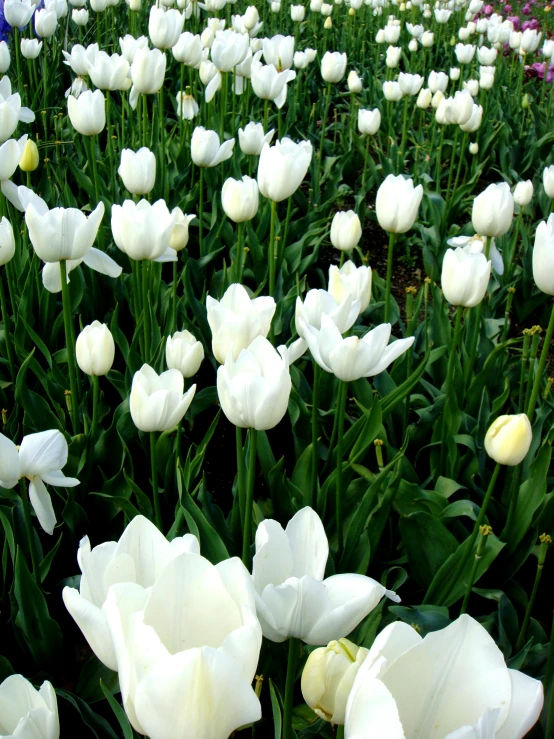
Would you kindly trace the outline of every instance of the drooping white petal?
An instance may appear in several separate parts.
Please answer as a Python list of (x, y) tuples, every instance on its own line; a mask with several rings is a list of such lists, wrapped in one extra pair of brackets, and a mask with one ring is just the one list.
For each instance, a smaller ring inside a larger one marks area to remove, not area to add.
[(68, 448), (65, 438), (58, 430), (50, 430), (28, 435), (23, 438), (19, 451), (20, 475), (25, 476), (41, 475), (46, 472), (61, 470), (67, 462)]
[(34, 475), (29, 485), (29, 496), (30, 502), (37, 516), (39, 523), (45, 532), (52, 535), (56, 523), (56, 519), (50, 495), (40, 477)]

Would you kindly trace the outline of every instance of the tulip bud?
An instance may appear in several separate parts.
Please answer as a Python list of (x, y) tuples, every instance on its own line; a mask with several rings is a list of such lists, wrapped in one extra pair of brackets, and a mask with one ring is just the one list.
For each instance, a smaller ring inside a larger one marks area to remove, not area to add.
[(324, 80), (329, 83), (337, 83), (341, 81), (345, 73), (347, 62), (347, 57), (346, 53), (334, 52), (326, 52), (323, 57), (321, 64), (321, 74)]
[(534, 190), (533, 188), (533, 184), (531, 180), (528, 180), (517, 183), (513, 195), (515, 203), (521, 207), (526, 207), (531, 202), (533, 195)]
[(3, 217), (0, 223), (0, 266), (6, 265), (13, 257), (15, 253), (15, 242), (12, 225), (7, 218)]
[(197, 373), (204, 358), (204, 349), (201, 343), (188, 331), (177, 332), (166, 339), (166, 362), (169, 369), (176, 369), (180, 371), (184, 378), (189, 378)]
[(469, 150), (470, 154), (475, 155), (477, 155), (479, 151), (479, 147), (477, 142), (471, 142), (469, 145)]
[(416, 103), (416, 106), (421, 109), (427, 109), (431, 104), (432, 98), (432, 94), (430, 88), (422, 88), (419, 93)]
[(490, 184), (479, 196), (474, 199), (472, 213), (472, 222), (475, 232), (485, 236), (497, 238), (507, 233), (512, 223), (514, 202), (508, 183)]
[(171, 214), (175, 219), (175, 224), (172, 230), (168, 246), (178, 252), (184, 249), (188, 245), (189, 237), (189, 224), (196, 216), (192, 214), (185, 215), (179, 207), (177, 207), (172, 210)]
[(378, 189), (375, 208), (379, 225), (386, 231), (394, 233), (404, 233), (411, 229), (416, 219), (423, 194), (423, 189), (421, 184), (414, 188), (413, 180), (405, 178), (401, 175), (395, 176), (390, 173)]
[(545, 168), (543, 172), (543, 184), (546, 194), (549, 198), (554, 199), (554, 165), (549, 165), (551, 166)]
[(441, 280), (443, 292), (446, 299), (451, 305), (457, 306), (461, 305), (468, 308), (474, 307), (481, 302), (487, 290), (491, 272), (491, 263), (482, 252), (473, 252), (470, 245), (469, 248), (448, 249), (445, 254), (443, 262)]
[(0, 74), (6, 73), (10, 65), (10, 54), (8, 44), (4, 41), (0, 41)]
[(36, 143), (31, 139), (27, 139), (19, 164), (20, 169), (25, 172), (31, 172), (37, 169), (39, 164), (39, 152)]
[(337, 641), (331, 641), (327, 646), (315, 649), (309, 656), (303, 671), (301, 681), (301, 689), (305, 701), (319, 717), (334, 724), (341, 725), (345, 724), (346, 703), (355, 678), (361, 665), (368, 654), (368, 649), (358, 647), (347, 639), (343, 638)]
[(113, 337), (106, 324), (102, 324), (96, 320), (93, 323), (85, 327), (78, 337), (76, 343), (76, 357), (79, 367), (85, 374), (99, 376), (106, 375), (110, 370), (113, 364), (115, 353), (115, 346)]
[(523, 97), (521, 102), (521, 106), (524, 110), (528, 109), (529, 105), (529, 95), (527, 92)]
[(348, 15), (352, 17), (353, 17), (356, 15), (356, 11), (354, 8), (350, 7), (348, 11)]
[(485, 449), (490, 457), (499, 464), (511, 466), (515, 466), (522, 462), (529, 450), (532, 439), (532, 429), (527, 415), (523, 413), (515, 415), (504, 415), (497, 418), (489, 428), (485, 437)]
[(324, 24), (324, 29), (326, 30), (330, 30), (332, 27), (332, 20), (330, 16), (326, 18)]
[(258, 185), (256, 180), (244, 175), (241, 181), (230, 178), (226, 179), (221, 192), (222, 205), (227, 217), (236, 223), (241, 223), (247, 221), (252, 220), (258, 211), (259, 195)]
[(334, 247), (343, 251), (350, 251), (357, 245), (362, 235), (361, 223), (359, 217), (353, 210), (345, 212), (337, 212), (332, 221), (330, 238)]
[(358, 112), (358, 129), (361, 134), (365, 134), (374, 135), (379, 129), (381, 122), (381, 114), (378, 108), (372, 110), (360, 109)]
[(123, 149), (121, 153), (121, 162), (118, 171), (119, 176), (121, 177), (125, 186), (130, 193), (136, 195), (149, 193), (154, 188), (156, 173), (156, 161), (154, 153), (146, 147), (142, 147), (136, 153), (129, 149)]
[(538, 288), (543, 292), (549, 295), (554, 295), (554, 214), (551, 214), (548, 221), (542, 221), (537, 228), (535, 238), (532, 263), (534, 280)]
[(352, 70), (349, 74), (347, 80), (348, 88), (351, 93), (358, 93), (362, 91), (362, 83), (361, 79), (356, 71)]
[(413, 53), (417, 52), (418, 48), (418, 44), (416, 39), (412, 38), (409, 43), (408, 45), (409, 51)]
[(460, 69), (458, 68), (451, 68), (449, 74), (451, 80), (454, 81), (458, 81), (460, 77)]

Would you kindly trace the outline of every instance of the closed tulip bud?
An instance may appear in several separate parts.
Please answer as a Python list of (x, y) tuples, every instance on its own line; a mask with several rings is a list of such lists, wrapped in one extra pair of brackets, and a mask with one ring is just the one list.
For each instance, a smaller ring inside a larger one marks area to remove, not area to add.
[[(324, 24), (324, 28), (325, 30), (329, 30), (332, 29), (332, 20), (330, 16), (326, 18)], [(341, 80), (336, 80), (339, 81)]]
[(354, 211), (350, 210), (346, 212), (337, 212), (332, 221), (330, 237), (334, 247), (340, 250), (350, 251), (358, 244), (362, 234), (361, 224), (358, 216)]
[(44, 8), (44, 9), (36, 11), (34, 16), (35, 30), (38, 36), (45, 38), (51, 37), (55, 32), (58, 22), (55, 11), (50, 11)]
[(517, 183), (513, 194), (514, 202), (521, 207), (526, 207), (531, 202), (534, 192), (532, 180), (528, 180)]
[(174, 58), (179, 62), (184, 64), (188, 67), (197, 67), (202, 60), (202, 43), (200, 35), (194, 35), (189, 32), (183, 32), (179, 38), (178, 42), (173, 46), (172, 51)]
[(441, 103), (445, 98), (443, 93), (439, 90), (433, 95), (431, 102), (433, 109), (438, 109)]
[(13, 737), (40, 739), (59, 739), (60, 731), (56, 693), (50, 682), (45, 681), (37, 691), (32, 684), (20, 674), (12, 674), (0, 684), (0, 706), (2, 710), (2, 732), (6, 739)]
[(251, 220), (256, 215), (258, 210), (259, 193), (257, 181), (245, 175), (241, 180), (236, 180), (232, 178), (228, 178), (224, 183), (221, 194), (222, 205), (227, 217), (236, 223), (240, 223)]
[(424, 88), (420, 90), (416, 103), (416, 106), (421, 109), (427, 109), (431, 104), (432, 98), (432, 94), (430, 88)]
[(218, 368), (217, 377), (217, 391), (222, 410), (230, 422), (239, 427), (260, 430), (268, 430), (274, 428), (283, 418), (287, 410), (292, 384), (286, 355), (280, 355), (264, 336), (258, 336), (248, 347), (241, 350), (238, 359), (234, 360), (234, 351), (229, 351), (225, 363)]
[(25, 172), (31, 172), (37, 170), (39, 163), (39, 152), (36, 143), (31, 139), (27, 139), (19, 164), (20, 169)]
[(350, 7), (348, 11), (348, 15), (352, 17), (354, 17), (356, 14), (356, 10), (352, 7)]
[(429, 31), (425, 31), (422, 35), (420, 41), (423, 47), (428, 48), (430, 48), (434, 43), (434, 33)]
[(403, 96), (402, 91), (398, 82), (394, 81), (385, 81), (383, 84), (383, 92), (385, 99), (392, 102), (396, 102), (400, 100)]
[(404, 233), (411, 229), (416, 219), (423, 194), (422, 184), (414, 188), (413, 180), (400, 175), (395, 176), (390, 173), (378, 189), (375, 208), (379, 224), (386, 231), (394, 233)]
[(76, 98), (70, 94), (68, 98), (68, 112), (71, 123), (76, 130), (83, 135), (90, 136), (98, 134), (105, 129), (106, 122), (105, 99), (103, 93), (99, 90), (92, 91), (87, 90)]
[(496, 238), (506, 234), (512, 224), (514, 204), (513, 196), (507, 183), (490, 184), (479, 196), (474, 199), (472, 213), (472, 223), (476, 232), (482, 235)]
[(467, 90), (470, 93), (472, 97), (476, 97), (479, 92), (479, 84), (478, 80), (472, 79), (463, 82), (463, 89)]
[(220, 140), (218, 134), (214, 131), (208, 130), (201, 126), (194, 129), (191, 141), (191, 156), (193, 161), (197, 166), (204, 167), (213, 167), (230, 158), (232, 154), (235, 142), (234, 138), (226, 141), (220, 146)]
[(445, 298), (453, 306), (462, 306), (469, 308), (476, 306), (481, 302), (486, 293), (491, 273), (491, 261), (488, 261), (483, 253), (473, 253), (470, 249), (460, 248), (454, 249), (447, 249), (443, 261), (441, 280), (442, 287)]
[(80, 9), (73, 9), (71, 17), (73, 22), (79, 27), (83, 27), (88, 24), (89, 18), (89, 11), (85, 8)]
[(7, 218), (3, 217), (0, 223), (0, 266), (6, 265), (13, 257), (15, 253), (15, 242), (12, 225)]
[(422, 86), (424, 80), (420, 75), (416, 75), (404, 73), (399, 73), (398, 82), (403, 95), (408, 95), (413, 96), (418, 94)]
[(389, 68), (396, 68), (399, 63), (402, 51), (401, 47), (389, 46), (386, 53), (386, 66)]
[(167, 11), (152, 4), (150, 10), (148, 28), (149, 35), (153, 45), (159, 49), (168, 49), (173, 47), (177, 42), (183, 30), (184, 16), (179, 10), (172, 9)]
[(448, 85), (448, 76), (443, 72), (439, 72), (431, 71), (428, 78), (428, 86), (430, 90), (433, 95), (439, 90), (444, 93)]
[(146, 147), (142, 147), (136, 153), (129, 149), (123, 149), (121, 153), (121, 162), (118, 171), (119, 176), (121, 177), (125, 186), (130, 193), (136, 195), (141, 195), (148, 194), (154, 187), (156, 175), (156, 159), (154, 153)]
[(449, 74), (450, 79), (453, 81), (458, 81), (460, 77), (460, 69), (458, 68), (451, 68)]
[(273, 146), (264, 143), (259, 161), (257, 178), (259, 189), (262, 195), (277, 203), (291, 196), (298, 188), (306, 175), (312, 156), (313, 149), (311, 142), (303, 141), (297, 144), (288, 138), (283, 138)]
[(418, 44), (416, 39), (412, 38), (409, 43), (408, 46), (410, 52), (413, 53), (417, 52), (418, 48)]
[(196, 385), (193, 385), (184, 395), (184, 382), (183, 375), (176, 369), (170, 369), (158, 375), (150, 365), (144, 364), (140, 370), (134, 374), (130, 396), (129, 406), (133, 422), (138, 429), (145, 432), (166, 431), (178, 425), (189, 408), (195, 393)]
[(551, 165), (543, 170), (543, 183), (544, 189), (546, 193), (549, 198), (554, 199), (554, 165)]
[(167, 61), (164, 53), (158, 49), (138, 48), (135, 52), (132, 64), (130, 70), (132, 82), (135, 89), (138, 93), (147, 94), (153, 94), (158, 92), (161, 88), (164, 81)]
[(370, 135), (374, 135), (379, 130), (381, 122), (381, 114), (378, 108), (372, 110), (360, 109), (358, 112), (358, 129), (361, 134)]
[(76, 357), (79, 367), (85, 374), (97, 376), (106, 375), (112, 367), (115, 355), (115, 345), (113, 337), (106, 324), (102, 324), (96, 320), (93, 323), (85, 327), (78, 337), (76, 343)]
[(216, 360), (223, 364), (231, 350), (236, 361), (242, 349), (246, 349), (258, 336), (266, 337), (269, 332), (271, 323), (276, 307), (274, 299), (266, 296), (251, 299), (245, 288), (241, 285), (235, 283), (229, 287), (220, 302), (210, 296), (206, 298), (207, 318), (212, 334), (212, 350)]
[(456, 44), (455, 51), (457, 59), (460, 64), (469, 64), (472, 60), (476, 50), (476, 46), (469, 44), (464, 45), (460, 43)]
[(256, 155), (259, 156), (265, 143), (270, 144), (275, 132), (273, 129), (264, 135), (263, 123), (256, 123), (251, 121), (246, 125), (244, 129), (239, 128), (238, 134), (239, 136), (239, 145), (243, 154), (252, 156)]
[(167, 338), (166, 345), (166, 362), (169, 369), (175, 369), (179, 371), (185, 379), (193, 376), (197, 373), (204, 358), (204, 349), (201, 343), (187, 330), (181, 332), (177, 332)]
[(375, 38), (375, 42), (379, 44), (385, 43), (385, 32), (382, 28), (378, 30), (378, 31)]
[(257, 7), (253, 5), (248, 6), (244, 14), (244, 24), (247, 30), (252, 30), (256, 26), (259, 21), (259, 13)]
[(474, 156), (478, 154), (479, 150), (479, 148), (478, 143), (474, 142), (469, 143), (469, 152)]
[(368, 654), (368, 649), (358, 647), (347, 639), (343, 638), (337, 641), (332, 641), (325, 647), (318, 648), (311, 652), (302, 672), (301, 685), (302, 694), (305, 701), (319, 717), (336, 725), (343, 725), (345, 721), (346, 707), (349, 694), (359, 669)]
[(192, 214), (185, 215), (179, 207), (177, 207), (172, 210), (171, 215), (174, 219), (174, 225), (170, 235), (169, 247), (177, 252), (183, 250), (188, 245), (189, 237), (189, 227), (190, 223), (196, 216)]
[(543, 292), (549, 295), (554, 295), (554, 214), (549, 216), (548, 221), (542, 221), (537, 228), (533, 251), (533, 274), (534, 280), (538, 288)]
[(321, 74), (324, 80), (329, 83), (337, 83), (341, 81), (345, 73), (347, 62), (347, 57), (346, 53), (334, 52), (326, 52), (323, 57), (321, 64)]
[(302, 22), (305, 17), (305, 7), (302, 5), (292, 5), (290, 8), (292, 22)]
[(27, 59), (36, 59), (38, 56), (42, 48), (43, 42), (36, 39), (26, 39), (22, 38), (20, 42), (22, 56)]
[(356, 267), (352, 261), (348, 260), (340, 269), (335, 265), (331, 265), (329, 269), (328, 291), (339, 306), (350, 297), (354, 301), (359, 301), (359, 313), (360, 315), (365, 311), (369, 304), (371, 298), (372, 276), (371, 269), (367, 266)]
[(357, 72), (353, 70), (349, 73), (347, 80), (348, 89), (352, 93), (358, 93), (362, 91), (362, 81)]
[(532, 439), (532, 431), (530, 423), (526, 413), (514, 415), (504, 415), (497, 418), (489, 428), (486, 434), (484, 443), (487, 454), (496, 462), (502, 465), (515, 466), (521, 463), (528, 453)]
[(32, 17), (36, 7), (30, 0), (5, 0), (4, 5), (4, 15), (5, 19), (12, 27), (21, 28), (27, 25)]

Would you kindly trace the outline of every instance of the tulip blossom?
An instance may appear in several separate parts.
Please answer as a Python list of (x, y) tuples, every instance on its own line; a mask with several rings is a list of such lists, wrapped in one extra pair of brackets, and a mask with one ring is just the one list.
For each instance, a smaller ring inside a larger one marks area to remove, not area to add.
[(392, 102), (398, 102), (403, 96), (402, 91), (398, 82), (394, 81), (385, 81), (383, 84), (383, 93), (387, 101)]
[(179, 62), (188, 67), (194, 68), (198, 66), (202, 60), (202, 45), (200, 35), (194, 35), (189, 32), (185, 32), (180, 35), (179, 39), (172, 49), (173, 57)]
[(285, 69), (279, 72), (273, 64), (267, 65), (262, 65), (258, 58), (254, 58), (251, 68), (251, 80), (252, 88), (258, 97), (265, 100), (273, 100), (276, 106), (281, 109), (286, 101), (287, 87), (287, 83), (295, 79), (296, 73), (289, 69)]
[(418, 94), (423, 84), (424, 80), (420, 75), (415, 74), (399, 73), (398, 82), (403, 95), (407, 95), (414, 96)]
[(467, 44), (465, 45), (460, 43), (455, 46), (455, 53), (459, 63), (462, 64), (469, 64), (472, 60), (476, 50), (476, 45)]
[(4, 182), (10, 179), (16, 170), (25, 150), (28, 139), (26, 134), (18, 140), (10, 139), (0, 145), (0, 181)]
[(90, 77), (94, 85), (100, 89), (113, 91), (118, 90), (125, 91), (129, 89), (131, 85), (131, 80), (128, 75), (130, 65), (128, 61), (125, 57), (115, 54), (109, 55), (103, 51), (99, 51), (91, 60), (85, 59), (85, 63)]
[(533, 252), (532, 267), (533, 265), (533, 277), (538, 289), (549, 295), (554, 295), (554, 214), (551, 214), (547, 221), (541, 221), (536, 231)]
[(154, 188), (156, 173), (156, 161), (154, 153), (146, 147), (142, 147), (136, 153), (129, 149), (123, 149), (121, 153), (121, 162), (118, 169), (118, 173), (122, 179), (125, 186), (130, 193), (136, 195), (142, 195), (147, 194)]
[(349, 382), (365, 377), (371, 377), (381, 373), (398, 357), (410, 348), (414, 341), (414, 337), (398, 340), (388, 345), (392, 326), (388, 323), (382, 324), (371, 330), (361, 339), (356, 336), (344, 338), (332, 319), (324, 313), (321, 318), (321, 326), (319, 330), (308, 324), (301, 324), (302, 336), (306, 341), (314, 358), (318, 365), (341, 380)]
[(0, 266), (6, 265), (13, 257), (15, 253), (15, 242), (13, 228), (7, 218), (2, 217), (0, 224)]
[(21, 53), (24, 58), (31, 59), (36, 59), (38, 56), (42, 48), (43, 42), (36, 39), (27, 39), (21, 38)]
[(386, 54), (386, 66), (391, 69), (393, 69), (397, 67), (399, 63), (401, 55), (402, 50), (400, 47), (388, 46)]
[(324, 80), (328, 83), (337, 83), (341, 81), (345, 73), (347, 62), (347, 57), (346, 53), (334, 52), (326, 52), (323, 57), (321, 63), (321, 74)]
[(375, 608), (384, 595), (399, 603), (399, 597), (371, 578), (356, 574), (339, 574), (323, 579), (329, 552), (329, 545), (321, 519), (311, 508), (305, 507), (293, 516), (284, 530), (277, 521), (268, 518), (258, 526), (255, 538), (256, 552), (253, 559), (252, 577), (256, 593), (256, 607), (264, 636), (274, 642), (282, 642), (292, 636), (312, 645), (326, 645), (329, 641), (346, 636)]
[(182, 32), (185, 18), (181, 12), (175, 9), (165, 10), (153, 4), (150, 9), (148, 28), (149, 35), (153, 45), (159, 49), (168, 49), (173, 47), (177, 42)]
[(212, 350), (217, 362), (224, 363), (231, 350), (234, 359), (237, 359), (241, 350), (246, 348), (259, 336), (266, 337), (269, 332), (272, 319), (276, 309), (274, 298), (267, 296), (262, 296), (252, 299), (244, 287), (239, 284), (232, 284), (226, 291), (222, 299), (218, 301), (210, 296), (206, 297), (207, 318), (212, 334)]
[(379, 130), (381, 123), (381, 114), (378, 108), (372, 110), (362, 109), (358, 109), (358, 130), (363, 135), (374, 135)]
[(183, 214), (182, 210), (178, 207), (175, 207), (171, 213), (172, 217), (174, 217), (174, 225), (170, 236), (169, 247), (177, 252), (178, 252), (187, 247), (189, 239), (189, 223), (197, 217), (193, 214)]
[(312, 327), (319, 330), (321, 326), (321, 321), (324, 314), (328, 315), (335, 324), (341, 333), (346, 332), (354, 323), (360, 313), (361, 305), (360, 298), (354, 297), (350, 290), (342, 301), (338, 302), (331, 292), (321, 289), (312, 289), (305, 294), (304, 301), (298, 296), (296, 303), (295, 323), (297, 332), (300, 337), (304, 338), (303, 324), (308, 324)]
[(70, 67), (75, 74), (80, 76), (84, 75), (88, 75), (88, 69), (90, 64), (94, 64), (95, 57), (99, 52), (99, 48), (98, 44), (92, 44), (86, 47), (86, 48), (79, 44), (74, 44), (71, 49), (72, 52), (62, 51), (64, 58), (64, 64)]
[(357, 245), (362, 235), (361, 223), (358, 216), (353, 210), (343, 212), (337, 212), (333, 218), (330, 237), (333, 245), (336, 249), (350, 251)]
[(244, 175), (240, 181), (233, 178), (228, 178), (224, 183), (221, 194), (222, 205), (227, 217), (236, 223), (240, 223), (251, 220), (256, 214), (258, 210), (259, 192), (256, 180)]
[(166, 431), (178, 425), (189, 408), (196, 390), (196, 385), (192, 385), (185, 394), (183, 375), (177, 369), (170, 369), (158, 375), (148, 364), (144, 364), (140, 370), (134, 374), (129, 401), (129, 407), (132, 419), (136, 427), (144, 432)]
[(503, 235), (509, 230), (513, 217), (514, 201), (508, 183), (490, 184), (480, 195), (474, 199), (472, 213), (472, 223), (476, 232), (488, 237), (498, 237)]
[(89, 538), (85, 536), (80, 542), (77, 557), (81, 575), (79, 590), (66, 586), (62, 593), (65, 606), (83, 633), (95, 655), (111, 670), (117, 670), (117, 662), (112, 639), (106, 619), (106, 600), (110, 587), (116, 583), (131, 583), (150, 589), (161, 575), (169, 563), (184, 552), (199, 554), (199, 543), (194, 535), (186, 534), (169, 542), (153, 523), (139, 514), (127, 526), (118, 542), (113, 541), (105, 542), (91, 549)]
[(56, 519), (50, 496), (44, 483), (60, 487), (73, 487), (79, 484), (79, 480), (64, 476), (61, 470), (66, 465), (68, 456), (68, 446), (64, 436), (57, 430), (50, 430), (28, 435), (24, 437), (19, 448), (5, 436), (0, 433), (0, 486), (9, 489), (13, 488), (21, 478), (29, 478), (29, 498), (41, 526), (45, 532), (52, 536)]
[(413, 627), (399, 622), (389, 625), (379, 634), (359, 670), (347, 702), (345, 730), (345, 739), (412, 739), (435, 736), (439, 739), (477, 738), (482, 739), (521, 739), (537, 721), (543, 702), (543, 689), (540, 681), (507, 667), (502, 653), (484, 627), (468, 615), (463, 615), (445, 628), (429, 633), (422, 639)]
[(305, 176), (311, 161), (313, 149), (311, 143), (307, 141), (302, 141), (298, 144), (285, 137), (272, 146), (264, 144), (259, 160), (257, 177), (260, 193), (274, 202), (280, 202), (288, 198), (297, 190)]
[(381, 227), (386, 231), (394, 233), (405, 233), (413, 227), (423, 195), (423, 189), (421, 184), (414, 188), (413, 180), (405, 178), (401, 175), (395, 176), (390, 173), (379, 188), (377, 194), (375, 207), (378, 221)]
[(105, 98), (100, 89), (93, 91), (88, 90), (84, 92), (77, 98), (70, 94), (68, 98), (68, 112), (71, 123), (76, 130), (83, 135), (89, 136), (96, 135), (103, 131), (106, 124)]
[(0, 685), (0, 732), (5, 739), (59, 739), (60, 731), (56, 693), (53, 687), (49, 681), (44, 681), (40, 689), (36, 690), (32, 684), (20, 674), (13, 674), (6, 678)]
[(219, 71), (224, 72), (230, 72), (245, 59), (249, 49), (249, 39), (247, 34), (236, 33), (235, 31), (230, 29), (222, 31), (217, 31), (214, 42), (211, 48), (211, 59)]
[(177, 115), (181, 117), (184, 120), (192, 120), (199, 114), (199, 106), (192, 95), (188, 95), (179, 91), (176, 93), (177, 111)]
[(503, 465), (516, 466), (527, 456), (532, 440), (532, 431), (528, 416), (524, 413), (515, 415), (501, 415), (491, 425), (487, 431), (484, 443), (487, 454), (496, 462)]
[(87, 216), (81, 211), (75, 208), (55, 208), (49, 211), (43, 200), (38, 203), (31, 201), (25, 209), (25, 220), (29, 233), (29, 237), (36, 253), (44, 262), (58, 262), (62, 260), (76, 260), (83, 259), (90, 250), (95, 239), (105, 210), (103, 202), (99, 203), (95, 209)]
[(350, 296), (353, 301), (359, 301), (359, 313), (362, 314), (368, 306), (371, 298), (372, 275), (371, 270), (368, 266), (363, 266), (356, 268), (355, 264), (349, 260), (344, 263), (340, 268), (335, 265), (331, 265), (329, 269), (328, 292), (335, 300), (338, 306)]
[(543, 185), (546, 193), (549, 198), (554, 199), (554, 165), (551, 165), (543, 170)]
[(263, 124), (250, 121), (243, 129), (239, 128), (238, 133), (240, 148), (243, 154), (252, 156), (256, 155), (259, 156), (265, 143), (270, 145), (275, 132), (274, 128), (264, 135)]
[(491, 267), (491, 261), (488, 261), (483, 253), (474, 253), (470, 250), (458, 247), (457, 249), (448, 249), (445, 254), (442, 269), (441, 282), (444, 295), (447, 301), (452, 305), (457, 306), (461, 305), (468, 308), (474, 307), (480, 303), (486, 293), (490, 277)]
[(185, 330), (167, 337), (166, 344), (166, 362), (169, 369), (176, 369), (180, 371), (184, 378), (189, 378), (197, 373), (204, 358), (204, 349), (202, 344), (189, 331)]
[(122, 56), (126, 58), (130, 65), (132, 64), (136, 53), (139, 48), (148, 49), (148, 39), (145, 35), (138, 38), (128, 34), (119, 39), (119, 43)]
[(115, 355), (115, 345), (113, 337), (109, 329), (106, 324), (102, 324), (96, 320), (92, 324), (85, 326), (77, 338), (76, 345), (76, 359), (80, 369), (85, 373), (89, 375), (99, 376), (106, 375), (112, 367)]
[(251, 684), (255, 675), (261, 644), (260, 628), (256, 615), (253, 589), (246, 568), (236, 557), (214, 565), (197, 554), (183, 553), (171, 561), (149, 589), (127, 582), (112, 585), (107, 595), (106, 614), (109, 629), (112, 635), (123, 704), (132, 726), (141, 734), (146, 734), (152, 739), (186, 739), (193, 736), (225, 739), (237, 729), (261, 718), (261, 708)]
[(532, 180), (518, 182), (513, 193), (514, 203), (522, 207), (526, 207), (531, 202), (534, 192)]
[(133, 61), (130, 67), (130, 72), (133, 85), (129, 99), (130, 104), (135, 108), (138, 100), (138, 94), (153, 94), (158, 92), (161, 88), (164, 81), (167, 61), (165, 53), (157, 49), (137, 48), (134, 55)]
[(431, 71), (428, 78), (428, 86), (431, 91), (433, 95), (439, 90), (444, 93), (448, 85), (448, 75), (441, 71), (442, 72)]
[[(448, 246), (458, 247), (462, 247), (466, 252), (475, 254), (480, 253), (484, 253), (487, 240), (486, 237), (476, 234), (473, 236), (461, 236), (453, 237), (447, 240)], [(489, 257), (492, 263), (492, 269), (500, 275), (504, 273), (504, 265), (502, 256), (496, 246), (494, 238), (491, 238), (489, 245)]]
[(235, 142), (234, 138), (226, 141), (220, 145), (220, 140), (218, 134), (214, 131), (206, 129), (200, 126), (194, 129), (191, 142), (191, 154), (193, 162), (200, 167), (213, 167), (230, 158), (232, 154)]
[(343, 725), (345, 721), (346, 706), (349, 694), (359, 669), (368, 654), (368, 649), (360, 647), (344, 638), (330, 642), (327, 646), (318, 648), (311, 652), (302, 672), (301, 689), (305, 701), (319, 717), (336, 725)]
[(293, 63), (295, 40), (294, 36), (285, 36), (278, 34), (270, 38), (263, 39), (262, 44), (264, 61), (268, 65), (274, 65), (279, 72), (292, 67)]
[(29, 22), (35, 11), (36, 6), (29, 0), (5, 0), (4, 5), (4, 15), (5, 19), (12, 27), (19, 28), (25, 27)]
[(137, 203), (130, 200), (125, 200), (122, 206), (112, 205), (111, 225), (114, 241), (118, 248), (134, 260), (155, 259), (160, 258), (170, 246), (170, 240), (178, 214), (174, 211), (170, 213), (164, 200), (160, 199), (152, 205), (144, 199)]

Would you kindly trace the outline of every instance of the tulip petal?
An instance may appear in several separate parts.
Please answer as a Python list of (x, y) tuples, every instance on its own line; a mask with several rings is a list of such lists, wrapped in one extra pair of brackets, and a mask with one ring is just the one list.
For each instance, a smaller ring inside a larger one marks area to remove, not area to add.
[(57, 470), (46, 473), (42, 473), (41, 476), (42, 480), (47, 484), (60, 487), (74, 487), (80, 484), (79, 479), (64, 476), (61, 470)]
[(279, 585), (291, 577), (294, 564), (289, 539), (279, 522), (272, 519), (268, 519), (260, 523), (256, 531), (255, 540), (256, 553), (253, 558), (252, 574), (255, 590), (261, 594), (268, 584)]
[(62, 470), (67, 462), (68, 448), (65, 438), (58, 430), (49, 430), (28, 435), (23, 438), (19, 452), (20, 476), (42, 475), (42, 473)]
[[(290, 578), (284, 583), (278, 586), (268, 585), (261, 595), (264, 605), (269, 609), (275, 622), (277, 631), (286, 636), (293, 636), (315, 645), (327, 644), (332, 638), (339, 638), (339, 634), (332, 634), (330, 638), (323, 641), (309, 641), (311, 631), (323, 614), (327, 614), (329, 610), (329, 605), (324, 584), (309, 575), (300, 579)], [(267, 636), (264, 627), (264, 612), (258, 613), (263, 633)]]
[(0, 434), (0, 483), (2, 487), (9, 489), (16, 485), (20, 475), (19, 453), (15, 444), (3, 434)]
[(136, 696), (137, 715), (147, 735), (152, 739), (190, 739), (222, 739), (241, 726), (258, 720), (261, 716), (260, 704), (249, 682), (237, 676), (237, 663), (232, 659), (213, 648), (203, 647), (177, 653), (158, 663), (150, 673), (138, 686)]
[(525, 736), (538, 719), (544, 703), (544, 691), (542, 683), (517, 670), (509, 669), (508, 672), (511, 680), (512, 696), (508, 713), (505, 721), (496, 732), (495, 739), (520, 739)]
[(387, 346), (379, 362), (373, 366), (369, 373), (365, 375), (367, 377), (374, 376), (382, 372), (397, 358), (411, 347), (415, 339), (413, 336), (405, 339), (398, 339)]
[(111, 634), (106, 619), (104, 610), (98, 607), (82, 596), (76, 589), (65, 587), (62, 592), (64, 604), (82, 632), (91, 648), (100, 661), (110, 669), (116, 671), (118, 667)]
[(136, 570), (136, 583), (147, 589), (152, 586), (165, 567), (169, 560), (169, 550), (170, 546), (166, 539), (154, 524), (140, 514), (131, 520), (120, 539), (117, 548), (117, 557), (127, 555), (134, 561)]
[(285, 529), (293, 559), (293, 567), (291, 576), (300, 578), (308, 574), (318, 580), (323, 580), (329, 552), (328, 540), (321, 520), (317, 513), (310, 507), (305, 507), (296, 513), (288, 523)]
[(375, 670), (364, 670), (363, 665), (355, 681), (347, 703), (346, 713), (345, 736), (349, 739), (405, 739), (405, 734), (401, 723), (397, 705), (391, 693), (380, 679), (375, 678)]
[(91, 550), (89, 538), (85, 536), (80, 541), (77, 556), (78, 563), (82, 573), (80, 585), (80, 593), (87, 600), (99, 607), (104, 603), (107, 595), (107, 589), (104, 582), (104, 574), (109, 564), (116, 554), (117, 550), (117, 543), (112, 541), (103, 543)]
[[(19, 674), (13, 674), (6, 678), (0, 685), (0, 709), (1, 725), (2, 731), (6, 731), (8, 735), (12, 735), (22, 717), (35, 708), (39, 708), (43, 707), (43, 701), (39, 693), (28, 680)], [(28, 735), (33, 739), (33, 734)]]
[(91, 247), (82, 259), (87, 266), (101, 274), (114, 278), (116, 278), (120, 276), (122, 272), (122, 267), (110, 257), (100, 250), (93, 247)]
[(323, 581), (327, 603), (326, 611), (320, 612), (318, 619), (314, 622), (306, 636), (305, 641), (310, 644), (319, 645), (327, 644), (331, 640), (347, 636), (378, 604), (386, 592), (385, 588), (376, 581), (368, 577), (356, 574), (344, 574), (332, 576)]
[(43, 482), (40, 477), (34, 476), (29, 485), (29, 500), (37, 516), (38, 521), (45, 532), (52, 535), (56, 522), (56, 518), (50, 496)]
[(445, 739), (493, 739), (497, 736), (496, 731), (499, 709), (488, 709), (485, 713), (474, 726), (465, 726), (450, 733)]
[(488, 708), (500, 707), (499, 726), (503, 723), (508, 712), (511, 696), (511, 681), (501, 652), (488, 632), (476, 621), (467, 615), (463, 615), (446, 628), (429, 634), (418, 644), (406, 652), (391, 665), (381, 678), (394, 696), (398, 705), (403, 726), (408, 737), (417, 734), (423, 737), (431, 734), (433, 727), (439, 726), (443, 736), (463, 726), (476, 724)]

